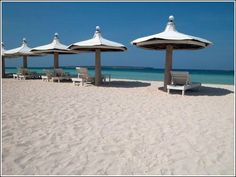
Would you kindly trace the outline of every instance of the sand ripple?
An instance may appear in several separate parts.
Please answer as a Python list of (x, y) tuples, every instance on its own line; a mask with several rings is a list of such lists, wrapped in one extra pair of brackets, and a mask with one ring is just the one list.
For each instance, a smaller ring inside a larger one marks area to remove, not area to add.
[(220, 175), (233, 174), (233, 145), (234, 99), (233, 86), (213, 85), (207, 85), (199, 92), (189, 92), (183, 98), (180, 93), (169, 95), (157, 89), (162, 84), (158, 82), (151, 82), (151, 84), (130, 81), (123, 87), (117, 82), (113, 85), (98, 88), (93, 86), (83, 87), (76, 87), (69, 83), (48, 83), (40, 81), (18, 81), (10, 79), (3, 79), (3, 104), (2, 127), (3, 174), (12, 175), (99, 175), (169, 175), (173, 174), (204, 175)]

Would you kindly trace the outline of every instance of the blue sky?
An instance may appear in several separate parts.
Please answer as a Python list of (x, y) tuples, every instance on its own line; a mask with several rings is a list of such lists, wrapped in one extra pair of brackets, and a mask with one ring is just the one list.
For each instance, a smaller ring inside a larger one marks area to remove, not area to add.
[[(204, 38), (213, 42), (213, 46), (205, 49), (197, 50), (187, 50), (179, 51), (175, 50), (173, 54), (173, 68), (178, 69), (203, 69), (234, 70), (234, 4), (231, 2), (210, 2), (206, 3), (202, 2), (125, 2), (122, 3), (116, 2), (105, 3), (97, 2), (84, 3), (80, 2), (57, 2), (53, 3), (41, 2), (27, 2), (23, 3), (9, 2), (2, 2), (2, 37), (6, 49), (11, 49), (20, 46), (24, 36), (26, 38), (30, 47), (35, 47), (50, 43), (55, 32), (59, 33), (60, 41), (66, 45), (91, 38), (93, 36), (96, 26), (99, 25), (101, 29), (103, 37), (123, 44), (129, 49), (125, 52), (116, 52), (102, 53), (102, 65), (107, 66), (139, 66), (160, 68), (164, 68), (165, 56), (165, 51), (155, 51), (140, 49), (130, 44), (131, 41), (137, 38), (158, 33), (163, 31), (168, 20), (169, 15), (174, 15), (175, 19), (176, 29), (180, 32)], [(76, 55), (60, 55), (60, 66), (68, 66), (94, 65), (94, 53), (85, 53)], [(48, 56), (29, 58), (29, 67), (49, 67), (53, 65), (53, 55), (46, 55)], [(22, 59), (8, 59), (5, 66), (18, 67), (22, 65)]]

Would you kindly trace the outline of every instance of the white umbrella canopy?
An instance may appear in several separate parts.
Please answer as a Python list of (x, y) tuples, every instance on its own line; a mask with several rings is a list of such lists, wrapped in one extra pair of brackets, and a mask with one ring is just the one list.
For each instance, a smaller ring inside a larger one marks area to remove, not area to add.
[(99, 50), (104, 52), (109, 51), (124, 51), (128, 49), (122, 44), (108, 40), (102, 37), (100, 27), (98, 26), (96, 26), (96, 30), (94, 35), (91, 39), (75, 43), (70, 45), (69, 48), (72, 49), (86, 51), (96, 51), (96, 49), (100, 49)]
[(29, 46), (28, 48), (27, 42), (25, 38), (23, 38), (23, 41), (21, 46), (20, 47), (8, 50), (5, 50), (4, 53), (4, 57), (8, 58), (12, 58), (21, 57), (23, 56), (23, 67), (26, 68), (27, 68), (27, 57), (30, 56), (40, 56), (40, 54), (37, 54), (33, 52), (31, 52), (31, 48)]
[(49, 44), (33, 48), (31, 51), (35, 53), (44, 54), (53, 54), (54, 56), (54, 68), (58, 68), (59, 66), (59, 59), (58, 55), (61, 54), (74, 54), (78, 53), (78, 52), (68, 49), (68, 46), (65, 45), (61, 43), (60, 42), (58, 33), (56, 33), (55, 32), (53, 41)]
[(32, 48), (28, 47), (27, 42), (25, 38), (23, 38), (22, 45), (20, 47), (8, 50), (5, 50), (4, 53), (6, 56), (19, 57), (26, 55), (29, 56), (35, 56), (38, 54), (36, 54), (32, 52), (31, 53), (31, 49)]
[(75, 43), (70, 45), (69, 48), (74, 50), (83, 51), (90, 51), (94, 52), (95, 50), (95, 58), (96, 56), (95, 63), (95, 85), (99, 86), (101, 83), (101, 65), (100, 52), (111, 52), (109, 51), (117, 52), (124, 51), (128, 49), (122, 44), (108, 40), (102, 37), (100, 27), (98, 26), (96, 26), (96, 30), (94, 35), (91, 39)]
[(130, 43), (132, 44), (145, 49), (158, 50), (166, 50), (166, 60), (165, 69), (164, 88), (165, 92), (167, 88), (167, 85), (171, 83), (170, 71), (172, 68), (172, 55), (173, 49), (176, 50), (188, 50), (201, 49), (209, 46), (213, 44), (208, 40), (193, 36), (178, 32), (175, 27), (174, 18), (173, 16), (169, 16), (169, 20), (165, 29), (163, 32), (156, 34), (136, 39)]

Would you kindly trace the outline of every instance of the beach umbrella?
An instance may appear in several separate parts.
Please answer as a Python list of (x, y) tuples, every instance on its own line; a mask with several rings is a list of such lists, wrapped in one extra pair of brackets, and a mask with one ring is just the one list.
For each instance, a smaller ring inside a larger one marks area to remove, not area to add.
[(91, 39), (75, 43), (70, 45), (69, 48), (74, 50), (83, 51), (88, 51), (95, 52), (95, 85), (98, 86), (101, 84), (101, 52), (107, 52), (114, 51), (112, 52), (124, 51), (128, 49), (122, 44), (108, 40), (102, 37), (100, 27), (98, 26), (96, 26), (96, 30), (94, 35)]
[(145, 49), (158, 50), (166, 50), (165, 72), (164, 77), (164, 88), (165, 92), (167, 89), (167, 85), (171, 83), (171, 77), (170, 72), (172, 68), (172, 54), (173, 50), (179, 50), (190, 49), (192, 50), (197, 49), (201, 49), (210, 46), (212, 43), (209, 41), (201, 38), (188, 35), (178, 32), (175, 27), (174, 18), (173, 16), (169, 16), (169, 20), (164, 31), (160, 33), (140, 38), (136, 39), (130, 43), (132, 44)]
[(28, 56), (39, 56), (39, 54), (34, 54), (36, 53), (31, 52), (31, 48), (29, 46), (28, 48), (27, 42), (25, 38), (23, 38), (23, 41), (21, 46), (20, 47), (8, 50), (5, 50), (4, 53), (4, 57), (7, 58), (12, 58), (23, 57), (23, 68), (27, 68), (28, 63), (27, 58), (28, 60)]
[(1, 49), (2, 63), (2, 78), (6, 77), (5, 76), (5, 58), (11, 58), (15, 56), (6, 56), (5, 52), (6, 50), (5, 51), (5, 46), (3, 42), (1, 42)]
[(43, 54), (53, 54), (54, 56), (54, 68), (58, 68), (59, 66), (59, 54), (74, 54), (79, 53), (74, 51), (73, 51), (67, 48), (69, 47), (65, 45), (60, 43), (59, 36), (57, 32), (56, 34), (55, 32), (53, 41), (49, 44), (33, 48), (31, 51), (36, 53)]

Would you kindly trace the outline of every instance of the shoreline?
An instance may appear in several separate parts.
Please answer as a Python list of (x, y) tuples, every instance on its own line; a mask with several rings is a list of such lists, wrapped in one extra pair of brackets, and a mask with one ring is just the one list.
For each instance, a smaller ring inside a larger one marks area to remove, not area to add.
[(234, 171), (234, 85), (230, 86), (215, 84), (206, 84), (198, 91), (191, 91), (182, 96), (180, 92), (174, 92), (169, 95), (157, 88), (162, 86), (164, 82), (120, 79), (112, 79), (112, 83), (100, 87), (92, 86), (75, 86), (71, 83), (53, 83), (40, 80), (24, 80), (2, 79), (2, 86), (2, 112), (2, 150), (3, 158), (2, 165), (3, 175), (232, 175)]
[[(100, 66), (105, 69), (107, 68), (110, 69), (108, 68), (124, 69), (148, 69), (159, 70), (163, 70), (164, 72), (164, 68), (147, 67), (137, 66), (110, 66), (102, 65), (104, 66)], [(188, 69), (178, 68), (174, 68), (177, 70), (181, 71), (181, 70), (198, 71), (215, 71), (230, 72), (234, 72), (234, 70), (225, 70), (209, 69)], [(33, 68), (33, 69), (37, 68), (41, 69), (48, 68), (54, 68), (49, 66), (47, 67), (27, 67), (29, 68)], [(59, 66), (62, 68), (74, 68), (79, 66)], [(79, 67), (95, 68), (95, 66), (91, 66), (83, 65)], [(6, 67), (6, 69), (16, 69), (19, 67)]]
[[(124, 67), (126, 68), (121, 67), (121, 68), (117, 67), (103, 66), (101, 71), (105, 74), (111, 74), (113, 78), (120, 79), (124, 78), (125, 79), (137, 80), (152, 81), (163, 81), (164, 75), (164, 71), (163, 69), (159, 69), (147, 67)], [(182, 69), (175, 69), (173, 70), (180, 71), (188, 71), (190, 74), (192, 82), (200, 82), (206, 84), (217, 84), (234, 85), (234, 71), (214, 70), (204, 70)], [(77, 77), (77, 72), (74, 66), (72, 67), (61, 67), (64, 71), (68, 73), (73, 77)], [(30, 68), (29, 66), (29, 69), (35, 72), (39, 73), (43, 75), (44, 74), (43, 69), (53, 69), (49, 67), (38, 67)], [(89, 69), (89, 73), (94, 76), (94, 66), (85, 66)], [(7, 69), (5, 70), (9, 73), (15, 73), (17, 72), (17, 68), (12, 68), (14, 69)]]

